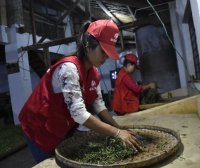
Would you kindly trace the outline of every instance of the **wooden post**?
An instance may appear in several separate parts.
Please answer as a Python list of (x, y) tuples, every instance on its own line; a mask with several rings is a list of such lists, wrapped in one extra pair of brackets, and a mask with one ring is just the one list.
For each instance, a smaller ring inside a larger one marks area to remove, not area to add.
[(33, 5), (32, 0), (29, 0), (30, 4), (30, 12), (31, 20), (32, 30), (32, 34), (33, 44), (37, 43), (36, 42), (36, 32), (35, 21), (34, 16)]
[(50, 48), (46, 47), (42, 50), (44, 51), (44, 62), (47, 70), (51, 65), (51, 61), (49, 49)]

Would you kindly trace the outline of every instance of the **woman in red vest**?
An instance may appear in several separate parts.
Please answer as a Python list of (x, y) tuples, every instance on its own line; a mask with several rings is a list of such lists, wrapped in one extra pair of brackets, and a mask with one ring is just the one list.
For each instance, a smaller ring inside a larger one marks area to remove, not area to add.
[[(77, 123), (95, 131), (106, 135), (118, 137), (126, 144), (130, 145), (136, 150), (139, 148), (137, 139), (136, 139), (134, 134), (126, 130), (120, 129), (118, 124), (114, 121), (112, 117), (108, 112), (102, 98), (100, 84), (100, 77), (97, 68), (106, 61), (107, 58), (118, 59), (118, 55), (115, 46), (119, 31), (117, 25), (110, 20), (99, 20), (94, 22), (88, 23), (83, 26), (80, 32), (80, 36), (77, 53), (71, 56), (67, 56), (62, 58), (49, 69), (44, 75), (34, 90), (22, 109), (19, 115), (19, 119), (27, 141), (27, 143), (30, 148), (37, 163), (49, 157), (53, 154), (55, 148), (69, 133), (73, 129)], [(95, 113), (101, 119), (98, 119), (90, 113)]]
[(145, 90), (151, 88), (155, 88), (155, 84), (154, 83), (150, 83), (146, 85), (138, 85), (134, 79), (132, 77), (132, 73), (137, 69), (139, 69), (139, 67), (137, 63), (138, 61), (138, 57), (131, 53), (130, 53), (126, 55), (125, 56), (125, 60), (124, 58), (123, 66), (120, 70), (117, 76), (117, 78), (115, 82), (114, 95), (113, 94), (112, 107), (113, 109), (117, 114), (122, 115), (128, 113), (137, 112), (139, 107), (139, 95)]

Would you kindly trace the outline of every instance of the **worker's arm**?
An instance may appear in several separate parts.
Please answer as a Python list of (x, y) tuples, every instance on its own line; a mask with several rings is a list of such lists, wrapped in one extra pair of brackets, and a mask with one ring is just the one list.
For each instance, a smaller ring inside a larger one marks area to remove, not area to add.
[(130, 75), (126, 75), (128, 76), (124, 77), (123, 81), (124, 85), (135, 93), (138, 94), (142, 93), (144, 90), (152, 88), (156, 88), (156, 86), (155, 82), (151, 82), (145, 85), (139, 85), (133, 80), (135, 79), (132, 79)]
[(125, 86), (136, 94), (138, 94), (142, 93), (144, 89), (142, 85), (138, 85), (130, 75), (128, 75), (123, 78), (123, 82)]
[(97, 97), (92, 106), (92, 109), (91, 110), (96, 114), (97, 114), (100, 119), (104, 122), (116, 127), (120, 127), (119, 126), (116, 122), (112, 117), (108, 111), (106, 107), (103, 99), (102, 96), (100, 84), (97, 87), (97, 91), (96, 89), (97, 93), (98, 97)]
[(143, 90), (150, 89), (155, 89), (156, 87), (156, 86), (155, 82), (151, 82), (146, 85), (142, 85), (143, 89)]
[[(113, 136), (117, 136), (122, 139), (125, 143), (137, 148), (138, 146), (136, 138), (132, 134), (125, 130), (120, 130), (112, 118), (108, 118), (103, 115), (105, 117), (104, 120), (108, 121), (108, 123), (101, 121), (89, 113), (86, 108), (84, 102), (81, 90), (80, 88), (78, 71), (76, 67), (73, 63), (65, 63), (59, 66), (54, 73), (52, 82), (53, 86), (57, 86), (57, 85), (61, 88), (52, 87), (54, 88), (54, 92), (62, 92), (67, 106), (74, 121), (87, 127), (99, 133), (106, 135)], [(114, 126), (108, 124), (109, 122), (113, 123)], [(57, 79), (59, 79), (59, 83), (56, 83)]]
[(101, 134), (102, 134), (106, 135), (120, 138), (124, 143), (133, 147), (136, 151), (140, 150), (140, 146), (138, 141), (133, 132), (132, 132), (125, 130), (120, 129), (110, 125), (111, 124), (108, 124), (99, 120), (93, 116), (91, 115), (86, 121), (83, 125)]

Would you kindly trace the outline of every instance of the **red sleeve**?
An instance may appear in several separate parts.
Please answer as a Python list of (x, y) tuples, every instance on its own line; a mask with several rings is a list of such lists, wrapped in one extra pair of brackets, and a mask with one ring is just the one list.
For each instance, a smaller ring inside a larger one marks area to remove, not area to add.
[(138, 94), (142, 93), (143, 91), (143, 90), (142, 86), (137, 84), (130, 75), (128, 75), (124, 77), (123, 80), (124, 85), (135, 93)]

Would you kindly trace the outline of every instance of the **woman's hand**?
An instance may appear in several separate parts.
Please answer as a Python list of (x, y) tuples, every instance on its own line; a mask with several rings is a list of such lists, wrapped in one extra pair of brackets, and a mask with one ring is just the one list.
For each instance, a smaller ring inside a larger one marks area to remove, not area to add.
[(151, 82), (147, 85), (149, 85), (149, 88), (154, 89), (156, 88), (156, 83), (155, 82)]
[(137, 152), (141, 151), (140, 144), (140, 143), (136, 137), (135, 133), (133, 132), (132, 131), (119, 129), (119, 130), (116, 135), (116, 137), (119, 137), (122, 141), (124, 145), (128, 145), (132, 147)]
[(83, 125), (101, 134), (117, 137), (121, 139), (124, 145), (131, 146), (134, 150), (135, 148), (135, 152), (141, 151), (140, 145), (141, 146), (139, 141), (137, 140), (137, 136), (134, 132), (130, 130), (126, 130), (118, 128), (119, 127), (117, 123), (116, 126), (117, 127), (111, 126), (111, 125), (101, 121), (95, 117), (91, 115), (88, 119)]

